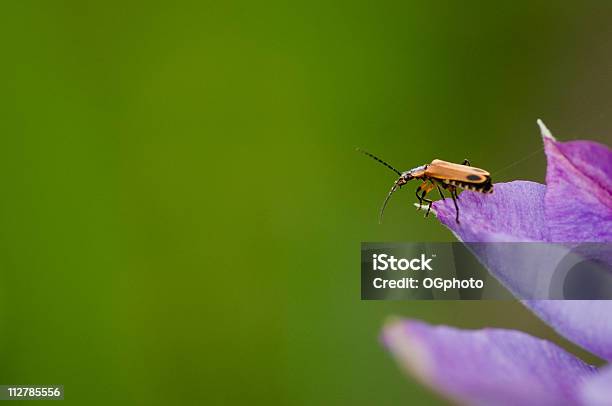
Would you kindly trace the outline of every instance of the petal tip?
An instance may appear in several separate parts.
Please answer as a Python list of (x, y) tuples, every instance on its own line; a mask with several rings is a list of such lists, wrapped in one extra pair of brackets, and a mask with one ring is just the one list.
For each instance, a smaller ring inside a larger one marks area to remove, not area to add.
[(384, 345), (394, 354), (400, 365), (406, 372), (411, 373), (423, 382), (427, 382), (431, 377), (433, 364), (426, 347), (419, 337), (419, 328), (423, 324), (416, 321), (403, 319), (396, 317), (389, 317), (384, 324), (382, 338)]
[(550, 139), (548, 140), (556, 141), (556, 139), (541, 119), (537, 119), (537, 123), (540, 129), (541, 135), (543, 139)]

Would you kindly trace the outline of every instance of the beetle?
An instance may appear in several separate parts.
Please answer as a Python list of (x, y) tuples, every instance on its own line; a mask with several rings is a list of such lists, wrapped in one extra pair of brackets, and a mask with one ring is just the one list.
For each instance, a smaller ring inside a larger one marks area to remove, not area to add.
[(403, 172), (399, 171), (389, 164), (371, 153), (358, 148), (357, 150), (379, 162), (399, 175), (398, 179), (394, 184), (384, 201), (379, 216), (379, 222), (381, 222), (387, 203), (394, 192), (413, 179), (423, 180), (416, 190), (416, 196), (419, 202), (418, 211), (422, 208), (423, 202), (429, 203), (425, 217), (429, 215), (433, 201), (426, 198), (427, 193), (436, 188), (442, 199), (446, 198), (441, 190), (448, 190), (453, 201), (456, 211), (456, 222), (459, 223), (459, 208), (457, 202), (459, 198), (457, 188), (483, 193), (494, 193), (490, 173), (480, 168), (472, 167), (467, 158), (461, 165), (441, 160), (435, 159), (430, 163)]

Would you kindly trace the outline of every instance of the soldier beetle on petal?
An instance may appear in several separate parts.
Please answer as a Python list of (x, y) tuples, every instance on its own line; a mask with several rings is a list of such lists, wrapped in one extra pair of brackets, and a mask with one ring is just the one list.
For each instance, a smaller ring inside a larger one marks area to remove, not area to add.
[(382, 221), (383, 213), (390, 198), (395, 191), (413, 179), (423, 180), (416, 190), (416, 196), (419, 202), (418, 209), (422, 207), (423, 202), (429, 203), (425, 217), (429, 214), (433, 201), (426, 198), (427, 193), (436, 188), (444, 200), (443, 190), (448, 190), (453, 201), (456, 211), (456, 222), (459, 223), (459, 213), (457, 188), (483, 193), (493, 193), (493, 185), (491, 181), (490, 173), (482, 169), (470, 166), (470, 162), (466, 158), (461, 165), (441, 160), (435, 159), (430, 163), (403, 172), (399, 171), (389, 164), (372, 154), (360, 149), (356, 149), (379, 162), (399, 175), (399, 179), (394, 184), (384, 201), (378, 220)]

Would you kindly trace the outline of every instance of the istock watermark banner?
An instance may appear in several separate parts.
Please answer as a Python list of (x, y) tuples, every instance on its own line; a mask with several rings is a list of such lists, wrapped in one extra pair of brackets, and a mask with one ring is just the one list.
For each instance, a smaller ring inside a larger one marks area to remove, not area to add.
[(594, 243), (571, 244), (530, 242), (512, 243), (503, 242), (497, 243), (372, 243), (366, 242), (361, 244), (361, 299), (366, 300), (513, 300), (517, 299), (534, 300), (612, 300), (612, 244)]

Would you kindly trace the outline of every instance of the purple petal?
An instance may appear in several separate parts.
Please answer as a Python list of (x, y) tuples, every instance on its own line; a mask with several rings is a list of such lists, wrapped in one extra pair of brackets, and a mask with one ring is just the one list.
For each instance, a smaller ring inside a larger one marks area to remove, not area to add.
[[(612, 242), (611, 198), (612, 152), (603, 145), (587, 141), (557, 142), (544, 126), (543, 131), (545, 150), (548, 159), (547, 186), (521, 181), (496, 184), (494, 195), (483, 195), (472, 192), (462, 192), (460, 203), (461, 225), (454, 222), (454, 205), (447, 199), (433, 205), (441, 222), (451, 229), (459, 239), (468, 242), (524, 241), (575, 242)], [(612, 311), (612, 301), (545, 301), (529, 300), (524, 302), (527, 306), (564, 336), (604, 359), (612, 360), (612, 324), (607, 321)], [(495, 251), (495, 245), (491, 244), (474, 250), (491, 273), (520, 298), (537, 298), (533, 281), (542, 274), (543, 266), (523, 266), (518, 273), (515, 267), (510, 266), (503, 248)], [(609, 256), (603, 260), (611, 263)]]
[[(602, 144), (586, 141), (558, 142), (543, 131), (545, 151), (547, 158), (547, 189), (545, 199), (545, 214), (552, 241), (573, 242), (612, 242), (612, 185), (609, 180), (612, 175), (612, 151)], [(612, 361), (612, 324), (607, 320), (612, 312), (612, 301), (569, 301), (541, 302), (532, 301), (525, 303), (530, 307), (543, 319), (563, 335), (599, 356)], [(607, 263), (611, 263), (608, 257)]]
[(552, 241), (582, 242), (587, 241), (608, 242), (612, 241), (612, 185), (610, 181), (612, 174), (612, 152), (604, 145), (587, 141), (577, 141), (562, 143), (547, 137), (544, 141), (548, 163), (546, 176), (547, 186), (545, 201), (547, 221)]
[(562, 404), (567, 405), (580, 404), (579, 390), (583, 382), (594, 374), (595, 369), (551, 343), (517, 331), (495, 329), (473, 330), (461, 330), (444, 326), (431, 326), (422, 322), (405, 320), (393, 322), (384, 328), (383, 341), (395, 356), (400, 365), (422, 382), (449, 398), (462, 403), (481, 405), (520, 405), (524, 404), (555, 405)]
[[(567, 254), (568, 250), (563, 248), (544, 244), (548, 239), (548, 229), (545, 221), (544, 208), (545, 186), (537, 183), (522, 181), (496, 184), (494, 195), (488, 195), (467, 191), (462, 193), (460, 202), (461, 224), (456, 224), (454, 203), (448, 201), (436, 202), (437, 217), (454, 232), (460, 240), (464, 241), (491, 273), (519, 298), (526, 299), (548, 298), (557, 265)], [(499, 243), (517, 242), (529, 242), (535, 244), (495, 244)]]
[(435, 202), (433, 206), (439, 220), (456, 234), (460, 240), (467, 242), (504, 242), (527, 241), (549, 241), (549, 231), (546, 223), (544, 210), (545, 186), (534, 182), (524, 181), (515, 181), (507, 183), (500, 183), (494, 184), (494, 194), (484, 194), (468, 191), (462, 192), (458, 201), (460, 212), (460, 224), (455, 223), (455, 206), (450, 198)]
[[(493, 195), (485, 195), (464, 191), (461, 195), (461, 224), (457, 225), (455, 221), (453, 203), (448, 201), (436, 202), (435, 206), (439, 220), (452, 230), (460, 240), (471, 242), (527, 241), (546, 240), (546, 224), (544, 220), (544, 186), (536, 183), (517, 181), (495, 185), (496, 190)], [(604, 359), (612, 360), (612, 323), (607, 322), (612, 310), (612, 301), (554, 301), (529, 300), (522, 302), (565, 337)], [(545, 279), (544, 272), (554, 272), (554, 266), (545, 264), (547, 260), (553, 265), (563, 253), (559, 251), (556, 256), (552, 246), (550, 255), (537, 256), (531, 255), (517, 255), (506, 246), (498, 244), (468, 244), (493, 276), (502, 282), (513, 294), (522, 299), (544, 297), (539, 290), (540, 286), (536, 281)], [(526, 260), (539, 258), (545, 262), (528, 264)], [(524, 261), (521, 265), (517, 266), (518, 259)], [(516, 247), (528, 250), (529, 246)]]
[(610, 406), (612, 403), (612, 367), (608, 366), (599, 370), (597, 374), (585, 380), (582, 385), (581, 390), (581, 396), (583, 404), (591, 406)]
[(612, 301), (598, 300), (588, 301), (584, 300), (562, 301), (531, 300), (522, 302), (560, 334), (598, 356), (609, 361), (612, 361), (612, 324), (609, 319), (612, 312)]
[(460, 225), (455, 222), (455, 210), (451, 199), (435, 202), (433, 206), (441, 222), (451, 229), (462, 240), (468, 242), (511, 241), (592, 242), (612, 242), (612, 151), (603, 145), (589, 141), (557, 142), (544, 127), (544, 143), (546, 155), (548, 159), (547, 186), (525, 181), (495, 184), (493, 196), (466, 191), (460, 194)]

